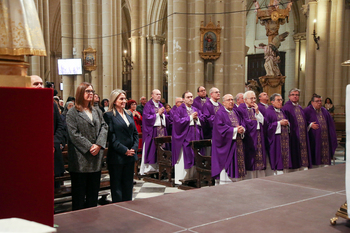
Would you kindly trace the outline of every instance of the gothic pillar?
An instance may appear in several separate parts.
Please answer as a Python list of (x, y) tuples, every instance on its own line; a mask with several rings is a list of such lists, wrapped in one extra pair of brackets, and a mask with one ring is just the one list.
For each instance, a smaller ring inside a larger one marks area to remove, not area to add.
[(140, 54), (139, 50), (140, 50), (139, 42), (140, 34), (141, 30), (134, 30), (140, 27), (140, 4), (141, 4), (139, 0), (132, 0), (130, 1), (131, 5), (131, 31), (132, 29), (131, 36), (131, 61), (133, 61), (132, 79), (131, 95), (134, 99), (138, 97), (139, 93), (139, 89), (140, 83), (139, 84), (140, 63)]
[(163, 94), (163, 67), (162, 62), (163, 64), (162, 54), (162, 50), (164, 42), (164, 38), (158, 36), (154, 36), (153, 39), (153, 52), (154, 54), (153, 59), (154, 63), (153, 83), (153, 89), (159, 89)]
[(320, 49), (316, 51), (315, 83), (315, 92), (320, 95), (325, 99), (327, 94), (327, 72), (328, 50), (328, 44), (329, 22), (329, 4), (330, 4), (328, 0), (318, 0), (317, 5), (317, 20), (315, 29), (318, 37), (320, 35), (319, 46), (320, 44)]
[[(61, 0), (61, 21), (62, 43), (62, 58), (72, 58), (72, 39), (71, 39), (73, 35), (72, 30), (72, 1), (70, 0)], [(65, 100), (70, 96), (74, 96), (75, 91), (73, 86), (74, 82), (72, 77), (70, 76), (62, 76), (63, 84), (63, 99)]]
[[(74, 10), (73, 19), (73, 32), (74, 38), (83, 38), (84, 36), (84, 24), (83, 5), (83, 1), (81, 0), (73, 0), (73, 12)], [(81, 39), (73, 39), (73, 47), (76, 51), (76, 55), (73, 55), (74, 57), (83, 59), (84, 41)], [(80, 75), (76, 75), (75, 80), (75, 84), (74, 86), (76, 87), (85, 81), (83, 75), (84, 74)]]
[[(96, 38), (98, 35), (98, 0), (87, 0), (87, 22), (88, 34), (88, 38)], [(101, 68), (101, 60), (99, 60), (97, 66), (98, 64), (98, 68), (94, 71), (90, 71), (91, 77), (91, 81), (90, 81), (96, 91), (98, 92), (99, 88), (98, 76), (98, 72)], [(89, 39), (87, 42), (89, 47), (90, 45), (92, 48), (97, 50), (97, 54), (96, 55), (98, 59), (100, 51), (98, 51), (98, 40), (96, 39)]]
[(305, 69), (306, 74), (305, 81), (305, 103), (306, 103), (311, 99), (312, 95), (315, 91), (315, 60), (316, 52), (315, 54), (316, 46), (312, 35), (314, 28), (314, 20), (316, 19), (317, 13), (317, 3), (318, 2), (314, 1), (308, 3), (309, 10), (308, 11), (307, 23), (306, 40), (306, 59), (305, 63), (306, 71)]
[[(173, 73), (173, 63), (174, 59), (173, 52), (173, 44), (174, 46), (173, 39), (173, 17), (169, 17), (168, 20), (168, 41), (167, 39), (168, 47), (168, 103), (172, 105), (174, 105), (174, 101), (175, 99), (173, 89), (173, 82), (174, 84), (173, 78), (174, 71)], [(169, 0), (168, 3), (168, 14), (172, 14), (174, 12), (173, 9), (173, 0)]]
[[(195, 35), (194, 44), (193, 49), (194, 47), (194, 55), (193, 53), (194, 59), (194, 86), (189, 90), (193, 91), (194, 98), (196, 96), (197, 92), (197, 88), (200, 86), (205, 85), (204, 76), (204, 66), (205, 64), (199, 54), (200, 50), (201, 43), (200, 40), (200, 22), (204, 20), (204, 16), (199, 14), (194, 16), (193, 16), (195, 20), (194, 21)], [(204, 0), (199, 0), (195, 1), (195, 12), (200, 13), (204, 13), (205, 9), (205, 5)], [(208, 92), (210, 87), (206, 87)]]
[[(224, 70), (225, 68), (224, 63), (226, 55), (225, 53), (225, 49), (222, 49), (222, 53), (220, 57), (214, 62), (214, 86), (218, 88), (221, 92), (222, 94), (224, 91)], [(225, 7), (224, 5), (225, 1), (217, 0), (213, 3), (214, 12), (217, 13), (225, 12)], [(217, 25), (219, 20), (221, 24), (225, 22), (224, 19), (225, 16), (222, 14), (214, 14), (212, 22), (216, 25)], [(224, 39), (224, 35), (223, 31), (220, 35), (220, 48), (225, 48), (224, 43), (225, 43)]]
[(110, 94), (112, 90), (112, 66), (114, 57), (112, 55), (112, 37), (105, 37), (113, 34), (112, 31), (112, 0), (102, 0), (102, 37), (103, 35), (102, 44), (102, 66), (103, 74), (102, 79), (103, 83), (102, 88), (102, 93), (100, 93), (100, 96), (101, 100), (105, 98), (109, 98)]
[(146, 98), (149, 99), (151, 96), (151, 92), (154, 88), (153, 84), (154, 74), (153, 75), (154, 65), (153, 67), (154, 62), (153, 55), (154, 57), (153, 50), (153, 38), (149, 37), (147, 39), (147, 62), (148, 60), (147, 66), (148, 70), (147, 68), (147, 94)]
[[(139, 84), (140, 82), (139, 92), (136, 101), (139, 102), (140, 97), (143, 96), (147, 96), (147, 45), (147, 36), (146, 38), (147, 32), (147, 28), (143, 26), (142, 30), (142, 34), (140, 38), (140, 71)], [(146, 25), (147, 23), (147, 1), (142, 1), (142, 6), (141, 19), (142, 25)]]

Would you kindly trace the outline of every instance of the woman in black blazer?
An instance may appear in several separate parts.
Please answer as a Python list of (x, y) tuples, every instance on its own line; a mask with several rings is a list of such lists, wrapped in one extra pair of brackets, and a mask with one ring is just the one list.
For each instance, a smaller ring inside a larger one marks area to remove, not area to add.
[(123, 90), (117, 89), (111, 92), (109, 110), (104, 114), (104, 118), (109, 127), (109, 131), (108, 135), (109, 143), (107, 158), (108, 170), (109, 170), (112, 199), (113, 202), (119, 202), (132, 200), (134, 164), (137, 159), (138, 140), (138, 133), (131, 112), (124, 109), (126, 104), (126, 94)]

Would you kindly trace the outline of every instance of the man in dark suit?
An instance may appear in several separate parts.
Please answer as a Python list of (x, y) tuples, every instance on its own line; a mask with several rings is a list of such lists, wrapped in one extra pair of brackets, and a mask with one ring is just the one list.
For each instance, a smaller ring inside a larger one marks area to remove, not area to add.
[[(66, 132), (62, 121), (59, 112), (57, 104), (53, 101), (53, 113), (54, 135), (54, 146), (53, 150), (54, 154), (54, 173), (55, 177), (63, 176), (65, 170), (64, 167), (63, 158), (61, 149), (61, 145), (65, 146), (66, 140)], [(34, 88), (43, 88), (43, 83), (42, 79), (38, 76), (36, 75), (32, 75), (31, 78), (31, 87)], [(60, 186), (60, 182), (55, 182), (55, 188), (59, 188)]]

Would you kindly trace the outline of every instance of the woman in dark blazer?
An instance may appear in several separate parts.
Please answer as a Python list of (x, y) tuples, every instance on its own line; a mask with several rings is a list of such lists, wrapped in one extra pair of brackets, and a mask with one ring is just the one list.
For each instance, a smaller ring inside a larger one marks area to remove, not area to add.
[(106, 145), (108, 131), (108, 127), (103, 118), (101, 111), (97, 110), (93, 107), (93, 101), (94, 91), (91, 84), (84, 82), (78, 86), (76, 93), (76, 105), (67, 112), (66, 119), (67, 127), (69, 136), (68, 140), (69, 170), (71, 176), (72, 188), (72, 209), (75, 210), (97, 206), (98, 194), (100, 188), (101, 168), (103, 155), (103, 151)]
[(122, 90), (117, 89), (111, 92), (109, 110), (104, 114), (104, 118), (109, 127), (109, 134), (108, 132), (109, 144), (107, 158), (108, 169), (110, 175), (110, 179), (112, 202), (119, 202), (132, 200), (134, 164), (137, 159), (138, 139), (138, 133), (131, 112), (124, 109), (126, 104), (126, 93)]

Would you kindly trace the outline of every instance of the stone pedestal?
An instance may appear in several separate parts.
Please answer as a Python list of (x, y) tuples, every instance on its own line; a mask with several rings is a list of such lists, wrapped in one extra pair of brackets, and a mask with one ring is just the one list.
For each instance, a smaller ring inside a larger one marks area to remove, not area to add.
[(270, 96), (275, 93), (281, 94), (281, 88), (285, 81), (286, 76), (261, 76), (263, 77), (259, 77), (260, 84), (262, 85), (263, 89), (264, 93), (265, 92)]
[(0, 55), (0, 86), (5, 87), (30, 87), (31, 85), (30, 77), (28, 76), (27, 75), (27, 70), (30, 64), (24, 61), (24, 56), (14, 56)]

